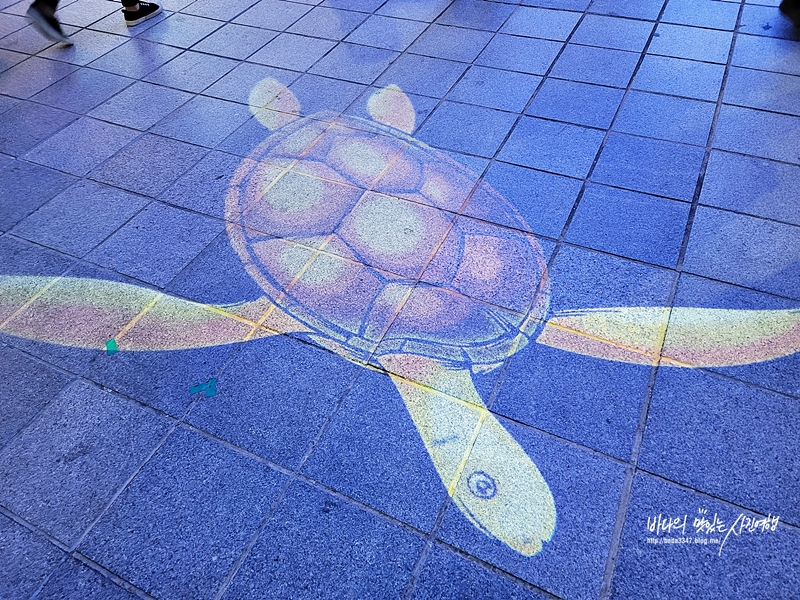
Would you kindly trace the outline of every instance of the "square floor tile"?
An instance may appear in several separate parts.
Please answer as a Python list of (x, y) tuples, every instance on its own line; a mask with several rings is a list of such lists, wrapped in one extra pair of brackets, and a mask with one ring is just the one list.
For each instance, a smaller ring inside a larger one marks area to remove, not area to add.
[(447, 493), (429, 457), (424, 445), (397, 389), (389, 377), (372, 370), (364, 370), (303, 468), (304, 474), (342, 493), (424, 531), (430, 531), (440, 507)]
[(433, 24), (410, 46), (409, 52), (422, 55), (463, 62), (472, 62), (477, 57), (490, 41), (492, 33), (443, 25)]
[(476, 66), (472, 66), (449, 94), (447, 99), (492, 108), (516, 112), (521, 112), (527, 104), (541, 81), (540, 77), (527, 74)]
[(91, 569), (74, 558), (69, 558), (59, 566), (39, 592), (37, 598), (57, 600), (80, 600), (87, 597), (102, 598), (109, 600), (133, 600), (138, 597), (121, 587), (103, 575)]
[[(196, 302), (214, 305), (238, 305), (264, 299), (265, 292), (245, 269), (241, 259), (232, 246), (228, 231), (223, 231), (169, 283), (166, 289), (168, 293)], [(242, 311), (250, 318), (258, 319), (263, 314), (253, 315), (258, 311), (254, 308)], [(263, 311), (267, 310), (268, 303), (263, 303)]]
[[(682, 488), (640, 472), (636, 478), (613, 580), (611, 598), (618, 600), (639, 598), (643, 589), (648, 590), (647, 595), (655, 600), (683, 597), (709, 600), (721, 597), (766, 600), (772, 598), (791, 598), (800, 583), (797, 576), (797, 556), (800, 551), (800, 539), (795, 528), (790, 529), (779, 523), (774, 531), (762, 531), (760, 526), (750, 533), (744, 519), (761, 519), (767, 516), (754, 514), (711, 497)], [(665, 519), (686, 519), (685, 531), (688, 543), (663, 543), (664, 539), (681, 539), (683, 531), (656, 536), (648, 530), (648, 520), (656, 522), (660, 515)], [(715, 520), (726, 532), (708, 535), (693, 524), (705, 518), (709, 526)], [(726, 531), (738, 521), (736, 530), (729, 535)], [(651, 544), (653, 537), (662, 543)], [(723, 546), (721, 541), (728, 536)]]
[(800, 298), (800, 260), (800, 227), (705, 207), (699, 207), (695, 218), (684, 264), (685, 271), (796, 299)]
[(650, 55), (646, 55), (633, 81), (633, 88), (642, 90), (692, 98), (703, 100), (716, 101), (719, 95), (725, 68), (721, 65), (690, 60)]
[(475, 64), (526, 73), (542, 75), (546, 73), (561, 48), (562, 44), (552, 41), (501, 34), (497, 34), (488, 45), (475, 62)]
[(505, 577), (453, 552), (442, 545), (435, 544), (430, 551), (411, 598), (418, 600), (433, 598), (452, 600), (464, 598), (503, 598), (509, 600), (540, 599), (545, 597), (543, 593), (535, 591), (509, 578)]
[(89, 25), (89, 29), (116, 35), (130, 39), (140, 35), (145, 31), (163, 21), (175, 10), (174, 6), (181, 3), (185, 5), (189, 0), (167, 0), (160, 3), (165, 12), (159, 14), (136, 27), (128, 27), (124, 20), (123, 16), (119, 14), (120, 9), (118, 8), (111, 14)]
[(317, 6), (302, 17), (287, 30), (290, 33), (339, 41), (343, 39), (365, 20), (365, 14), (351, 11)]
[(28, 25), (29, 21), (24, 17), (17, 15), (4, 13), (2, 21), (0, 21), (0, 37), (3, 37), (12, 33)]
[(639, 54), (618, 50), (568, 44), (553, 68), (551, 75), (555, 77), (577, 81), (625, 88), (628, 84), (639, 60)]
[(377, 15), (371, 15), (345, 39), (349, 42), (398, 51), (403, 51), (426, 29), (426, 25), (420, 22)]
[(654, 26), (651, 22), (600, 15), (588, 14), (583, 20), (570, 40), (571, 43), (638, 52), (643, 50), (653, 30)]
[[(254, 27), (228, 23), (194, 46), (193, 49), (198, 51), (229, 58), (243, 60), (261, 48), (277, 36), (276, 32)], [(244, 0), (248, 3), (252, 0)], [(213, 4), (219, 5), (218, 1)]]
[(378, 516), (302, 482), (293, 484), (243, 564), (225, 596), (232, 599), (247, 599), (255, 596), (274, 599), (309, 596), (327, 598), (352, 596), (363, 598), (401, 598), (410, 580), (417, 557), (422, 550), (424, 540)]
[(159, 199), (167, 203), (182, 207), (214, 217), (222, 219), (225, 215), (225, 198), (231, 179), (242, 161), (240, 157), (220, 152), (212, 151), (170, 187), (159, 195)]
[(689, 204), (593, 184), (588, 187), (578, 206), (566, 237), (568, 241), (584, 246), (667, 267), (674, 267), (678, 259), (689, 214)]
[(335, 8), (340, 8), (357, 11), (368, 13), (372, 13), (384, 3), (384, 0), (325, 0), (320, 4), (323, 6), (329, 6)]
[[(0, 271), (4, 275), (31, 276), (57, 276), (62, 274), (75, 264), (74, 260), (69, 257), (15, 237), (5, 235), (0, 237)], [(4, 311), (2, 316), (4, 321), (12, 313)], [(13, 310), (20, 308), (12, 302)], [(27, 298), (21, 302), (26, 302)]]
[(4, 208), (0, 216), (0, 231), (8, 230), (66, 188), (74, 182), (75, 178), (69, 175), (30, 163), (23, 161), (14, 161), (0, 170), (0, 202)]
[(724, 105), (720, 111), (713, 147), (800, 165), (800, 117), (772, 113), (746, 108)]
[[(51, 46), (53, 43), (45, 38), (30, 25), (0, 39), (0, 48), (31, 55), (35, 54)], [(20, 7), (23, 4), (18, 3)]]
[(532, 101), (525, 114), (604, 129), (610, 126), (624, 95), (624, 90), (608, 87), (548, 78)]
[(28, 598), (32, 596), (51, 573), (64, 559), (64, 553), (40, 534), (31, 531), (13, 521), (4, 515), (0, 515), (0, 550), (6, 558), (4, 567), (0, 574), (0, 585), (8, 598)]
[[(404, 92), (411, 102), (415, 116), (413, 133), (439, 103), (437, 99)], [(384, 88), (371, 87), (365, 89), (359, 98), (346, 110), (346, 114), (352, 115), (367, 120), (374, 120), (369, 110), (368, 103), (371, 97)]]
[(395, 17), (427, 22), (433, 22), (450, 4), (450, 0), (434, 0), (430, 1), (420, 0), (388, 0), (378, 11), (379, 14)]
[(87, 27), (93, 23), (110, 14), (116, 13), (119, 9), (102, 0), (83, 0), (67, 4), (59, 9), (57, 17), (61, 23), (71, 25), (78, 27)]
[(213, 147), (234, 131), (249, 118), (250, 114), (248, 108), (240, 104), (202, 96), (197, 96), (164, 118), (151, 128), (151, 132), (190, 143), (209, 147)]
[[(779, 323), (786, 320), (788, 310), (795, 310), (800, 306), (799, 302), (700, 277), (684, 274), (680, 279), (675, 302), (676, 306), (698, 309), (672, 313), (670, 327), (667, 331), (664, 355), (678, 358), (674, 349), (693, 346), (685, 343), (672, 329), (677, 326), (677, 331), (687, 331), (686, 324), (701, 314), (703, 310), (723, 311), (716, 314), (722, 328), (721, 324), (725, 318), (741, 318), (742, 311), (780, 311), (773, 313), (750, 313), (761, 317), (750, 321), (753, 330), (763, 329), (762, 336), (747, 344), (747, 338), (729, 343), (718, 338), (714, 343), (695, 345), (696, 356), (700, 358), (718, 356), (729, 359), (733, 356), (740, 365), (725, 367), (710, 367), (724, 375), (782, 393), (796, 396), (800, 395), (800, 354), (796, 352), (780, 357), (781, 351), (792, 351), (791, 343), (787, 348), (780, 336), (774, 336), (773, 332), (785, 330)], [(709, 314), (704, 321), (713, 328), (716, 324)], [(769, 361), (770, 356), (777, 356)]]
[(198, 162), (208, 152), (205, 148), (150, 134), (146, 134), (115, 155), (100, 167), (91, 173), (92, 179), (106, 183), (147, 196), (156, 196), (172, 184), (175, 180)]
[(220, 21), (179, 13), (174, 13), (138, 36), (142, 39), (187, 49), (209, 35), (222, 26)]
[(313, 38), (287, 33), (282, 33), (267, 44), (249, 58), (250, 61), (276, 67), (298, 71), (305, 71), (326, 54), (336, 45), (335, 41)]
[(512, 14), (500, 30), (501, 33), (561, 41), (565, 41), (572, 32), (580, 17), (580, 13), (532, 7), (519, 7)]
[(276, 31), (283, 31), (312, 9), (312, 6), (281, 0), (260, 0), (245, 12), (234, 20), (235, 23), (263, 27)]
[(44, 363), (33, 359), (18, 350), (6, 346), (0, 348), (0, 354), (4, 368), (0, 376), (0, 397), (4, 398), (3, 405), (3, 419), (0, 423), (0, 447), (4, 446), (21, 430), (70, 382), (71, 378), (68, 374), (56, 370)]
[(28, 98), (75, 71), (77, 67), (58, 61), (49, 60), (37, 57), (31, 57), (4, 71), (2, 80), (0, 80), (0, 93), (19, 98)]
[[(352, 382), (360, 368), (327, 351), (285, 336), (275, 336), (267, 340), (254, 340), (246, 343), (217, 379), (217, 395), (208, 399), (202, 398), (189, 416), (188, 422), (236, 445), (292, 470), (296, 469), (312, 445), (329, 415), (334, 411), (340, 396)], [(258, 373), (256, 380), (251, 376)]]
[(83, 117), (43, 142), (25, 155), (26, 159), (79, 176), (83, 176), (117, 152), (137, 137), (138, 133), (132, 130), (86, 117)]
[[(24, 54), (3, 49), (0, 48), (0, 72), (6, 71), (6, 70), (28, 58), (28, 56)], [(12, 99), (4, 97), (2, 102), (10, 102)]]
[(90, 181), (81, 181), (58, 195), (17, 225), (13, 230), (14, 234), (65, 253), (80, 257), (93, 249), (149, 203), (147, 199), (127, 193), (118, 189), (97, 184)]
[(94, 118), (141, 130), (146, 130), (170, 113), (192, 98), (190, 93), (144, 82), (139, 81), (91, 111), (88, 115)]
[(800, 116), (800, 107), (791, 100), (800, 94), (800, 76), (795, 76), (777, 73), (772, 73), (741, 68), (733, 67), (730, 72), (726, 85), (724, 99), (726, 103)]
[(89, 64), (91, 67), (125, 76), (140, 79), (181, 53), (182, 49), (138, 38), (133, 38)]
[(13, 439), (0, 453), (0, 472), (3, 476), (0, 491), (3, 505), (68, 545), (76, 543), (154, 448), (168, 429), (167, 422), (141, 406), (78, 380), (58, 396), (22, 434)]
[(256, 3), (256, 0), (229, 0), (224, 3), (221, 3), (214, 0), (199, 0), (189, 3), (187, 7), (180, 12), (223, 21), (228, 21), (236, 17)]
[(733, 30), (736, 26), (738, 14), (738, 7), (733, 3), (721, 3), (710, 0), (670, 0), (663, 15), (664, 22), (714, 29)]
[(230, 71), (237, 65), (236, 61), (226, 58), (197, 52), (187, 51), (162, 66), (145, 77), (145, 81), (180, 89), (189, 92), (201, 92)]
[(335, 118), (354, 102), (364, 92), (365, 86), (358, 84), (310, 74), (304, 74), (288, 87), (300, 100), (300, 112), (301, 116), (317, 115), (320, 119), (327, 120)]
[(751, 4), (744, 7), (738, 31), (742, 33), (795, 40), (799, 39), (793, 23), (780, 11), (773, 6), (760, 6)]
[(297, 72), (244, 62), (236, 67), (207, 89), (202, 94), (243, 104), (249, 104), (251, 91), (261, 82), (266, 79), (272, 79), (287, 87), (301, 75)]
[(124, 37), (87, 29), (83, 29), (69, 36), (73, 44), (67, 47), (59, 45), (50, 47), (42, 52), (40, 56), (77, 65), (86, 65), (116, 48), (127, 41)]
[(466, 69), (466, 65), (457, 62), (440, 59), (409, 54), (404, 54), (397, 58), (392, 64), (376, 82), (380, 86), (396, 85), (406, 92), (439, 98), (443, 97), (461, 76)]
[(167, 283), (200, 252), (223, 227), (222, 223), (196, 214), (154, 202), (87, 256), (88, 260), (161, 287)]
[(419, 139), (432, 146), (492, 158), (517, 119), (516, 115), (491, 109), (443, 101), (434, 111), (416, 135)]
[(800, 225), (800, 207), (794, 200), (800, 181), (800, 167), (715, 150), (711, 154), (700, 199), (700, 203), (734, 211)]
[(789, 74), (800, 75), (800, 42), (766, 37), (746, 35), (739, 35), (737, 39), (732, 62), (733, 65), (753, 68), (762, 70)]
[(592, 176), (593, 181), (658, 195), (689, 201), (693, 199), (704, 154), (704, 149), (681, 145), (671, 142), (641, 138), (613, 133), (609, 137)]
[(579, 178), (588, 174), (604, 136), (602, 131), (571, 125), (553, 122), (531, 117), (524, 117), (516, 126), (508, 140), (499, 153), (499, 159), (512, 163)]
[(30, 102), (21, 102), (2, 114), (4, 118), (0, 122), (0, 151), (13, 156), (20, 156), (75, 120), (78, 115)]
[[(560, 250), (553, 264), (550, 275), (551, 283), (550, 315), (577, 311), (622, 306), (666, 306), (674, 275), (673, 271), (567, 245)], [(648, 342), (655, 344), (655, 338), (649, 338)]]
[(216, 591), (263, 518), (287, 477), (256, 461), (199, 434), (179, 428), (166, 442), (93, 529), (80, 547), (81, 552), (150, 594), (161, 598), (208, 597)]
[(514, 10), (513, 6), (480, 0), (467, 0), (462, 2), (451, 4), (449, 8), (437, 19), (437, 23), (494, 32), (498, 30)]
[[(758, 389), (733, 380), (691, 369), (664, 369), (659, 372), (648, 413), (648, 422), (639, 463), (640, 468), (760, 513), (779, 515), (787, 522), (796, 523), (800, 520), (800, 504), (794, 496), (773, 483), (792, 473), (797, 473), (800, 460), (796, 452), (798, 417), (795, 401), (782, 395)], [(749, 415), (747, 428), (736, 426), (744, 412)], [(698, 415), (708, 415), (715, 426), (709, 427), (707, 419), (697, 419)]]
[(313, 66), (310, 72), (328, 77), (365, 84), (371, 83), (385, 70), (398, 54), (394, 51), (347, 43), (340, 43), (329, 53)]
[(626, 133), (702, 146), (706, 145), (716, 107), (713, 103), (635, 91), (631, 91), (625, 98), (614, 125), (614, 130)]
[(723, 31), (663, 23), (658, 25), (655, 35), (647, 51), (651, 54), (660, 55), (725, 64), (727, 61), (732, 41), (732, 33)]
[[(504, 196), (520, 213), (532, 232), (554, 238), (559, 237), (581, 187), (581, 181), (553, 174), (499, 162), (495, 162), (485, 176), (485, 181)], [(514, 226), (502, 219), (500, 215), (489, 214), (483, 217), (503, 225)], [(464, 210), (465, 215), (478, 216), (469, 201)]]
[(133, 80), (113, 74), (86, 68), (81, 68), (65, 77), (31, 98), (33, 101), (77, 113), (86, 113), (96, 106), (122, 90), (133, 82)]
[[(502, 424), (539, 469), (556, 503), (555, 531), (551, 540), (544, 543), (541, 551), (533, 556), (523, 556), (501, 542), (491, 538), (477, 528), (451, 503), (447, 510), (438, 538), (501, 569), (560, 597), (595, 598), (601, 586), (608, 547), (615, 520), (624, 471), (622, 466), (607, 459), (508, 421), (501, 419)], [(587, 522), (592, 522), (592, 535), (586, 536)]]
[(657, 18), (664, 3), (659, 0), (641, 0), (633, 4), (627, 0), (594, 0), (591, 4), (591, 12), (595, 13), (649, 20), (653, 21)]

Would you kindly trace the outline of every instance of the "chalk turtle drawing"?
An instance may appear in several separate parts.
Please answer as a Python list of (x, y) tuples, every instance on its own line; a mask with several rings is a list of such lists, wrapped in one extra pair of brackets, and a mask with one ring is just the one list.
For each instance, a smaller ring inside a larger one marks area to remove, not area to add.
[(603, 359), (677, 367), (732, 366), (773, 359), (800, 351), (800, 310), (738, 310), (679, 307), (615, 307), (548, 316), (550, 286), (544, 254), (519, 213), (501, 195), (460, 164), (410, 136), (417, 116), (408, 97), (394, 84), (373, 94), (366, 104), (372, 120), (323, 112), (301, 119), (298, 99), (276, 80), (265, 79), (250, 94), (250, 110), (272, 134), (244, 160), (232, 178), (225, 203), (230, 241), (248, 273), (266, 293), (262, 299), (233, 305), (206, 305), (129, 284), (87, 278), (0, 276), (0, 332), (16, 336), (75, 347), (100, 348), (112, 337), (120, 351), (171, 350), (217, 345), (281, 334), (299, 335), (360, 365), (386, 371), (395, 383), (447, 492), (468, 520), (526, 557), (539, 552), (556, 530), (556, 505), (547, 483), (528, 455), (487, 409), (473, 383), (472, 374), (493, 370), (531, 341)]

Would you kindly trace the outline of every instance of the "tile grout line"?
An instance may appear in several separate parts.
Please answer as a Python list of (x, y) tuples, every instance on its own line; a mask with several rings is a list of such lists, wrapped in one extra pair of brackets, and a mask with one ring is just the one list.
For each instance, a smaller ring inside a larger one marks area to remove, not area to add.
[[(633, 492), (633, 484), (638, 472), (638, 462), (641, 454), (650, 406), (653, 396), (660, 363), (656, 362), (651, 369), (646, 392), (643, 400), (630, 458), (620, 496), (620, 501), (612, 535), (600, 595), (601, 600), (609, 599), (613, 590), (613, 580), (616, 566), (622, 546), (622, 537)], [(740, 24), (747, 0), (740, 0), (736, 24), (732, 37), (727, 60), (708, 136), (703, 159), (698, 175), (690, 209), (667, 303), (669, 307), (673, 306), (676, 296), (686, 254), (712, 149), (719, 117), (722, 108), (728, 77), (730, 72)], [(660, 340), (662, 347), (669, 325), (669, 315), (666, 320), (664, 332)]]

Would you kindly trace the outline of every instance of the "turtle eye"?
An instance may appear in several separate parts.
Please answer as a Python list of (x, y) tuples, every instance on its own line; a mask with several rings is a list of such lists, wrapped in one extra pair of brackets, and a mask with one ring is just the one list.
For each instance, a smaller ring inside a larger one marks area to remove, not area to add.
[(250, 111), (260, 123), (270, 130), (276, 130), (298, 117), (300, 113), (300, 104), (298, 99), (287, 87), (274, 78), (265, 78), (257, 83), (251, 90), (248, 99)]

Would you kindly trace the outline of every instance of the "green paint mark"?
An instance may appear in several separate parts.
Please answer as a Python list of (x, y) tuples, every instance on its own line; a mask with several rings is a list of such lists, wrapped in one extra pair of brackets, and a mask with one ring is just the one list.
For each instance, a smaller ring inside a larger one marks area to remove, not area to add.
[(118, 352), (118, 346), (116, 340), (112, 338), (106, 341), (106, 347), (107, 355), (111, 356), (112, 355)]
[(190, 387), (190, 394), (195, 394), (200, 392), (204, 392), (206, 397), (211, 397), (216, 395), (217, 391), (216, 385), (217, 381), (215, 377), (208, 380), (208, 381), (194, 385), (195, 386)]

